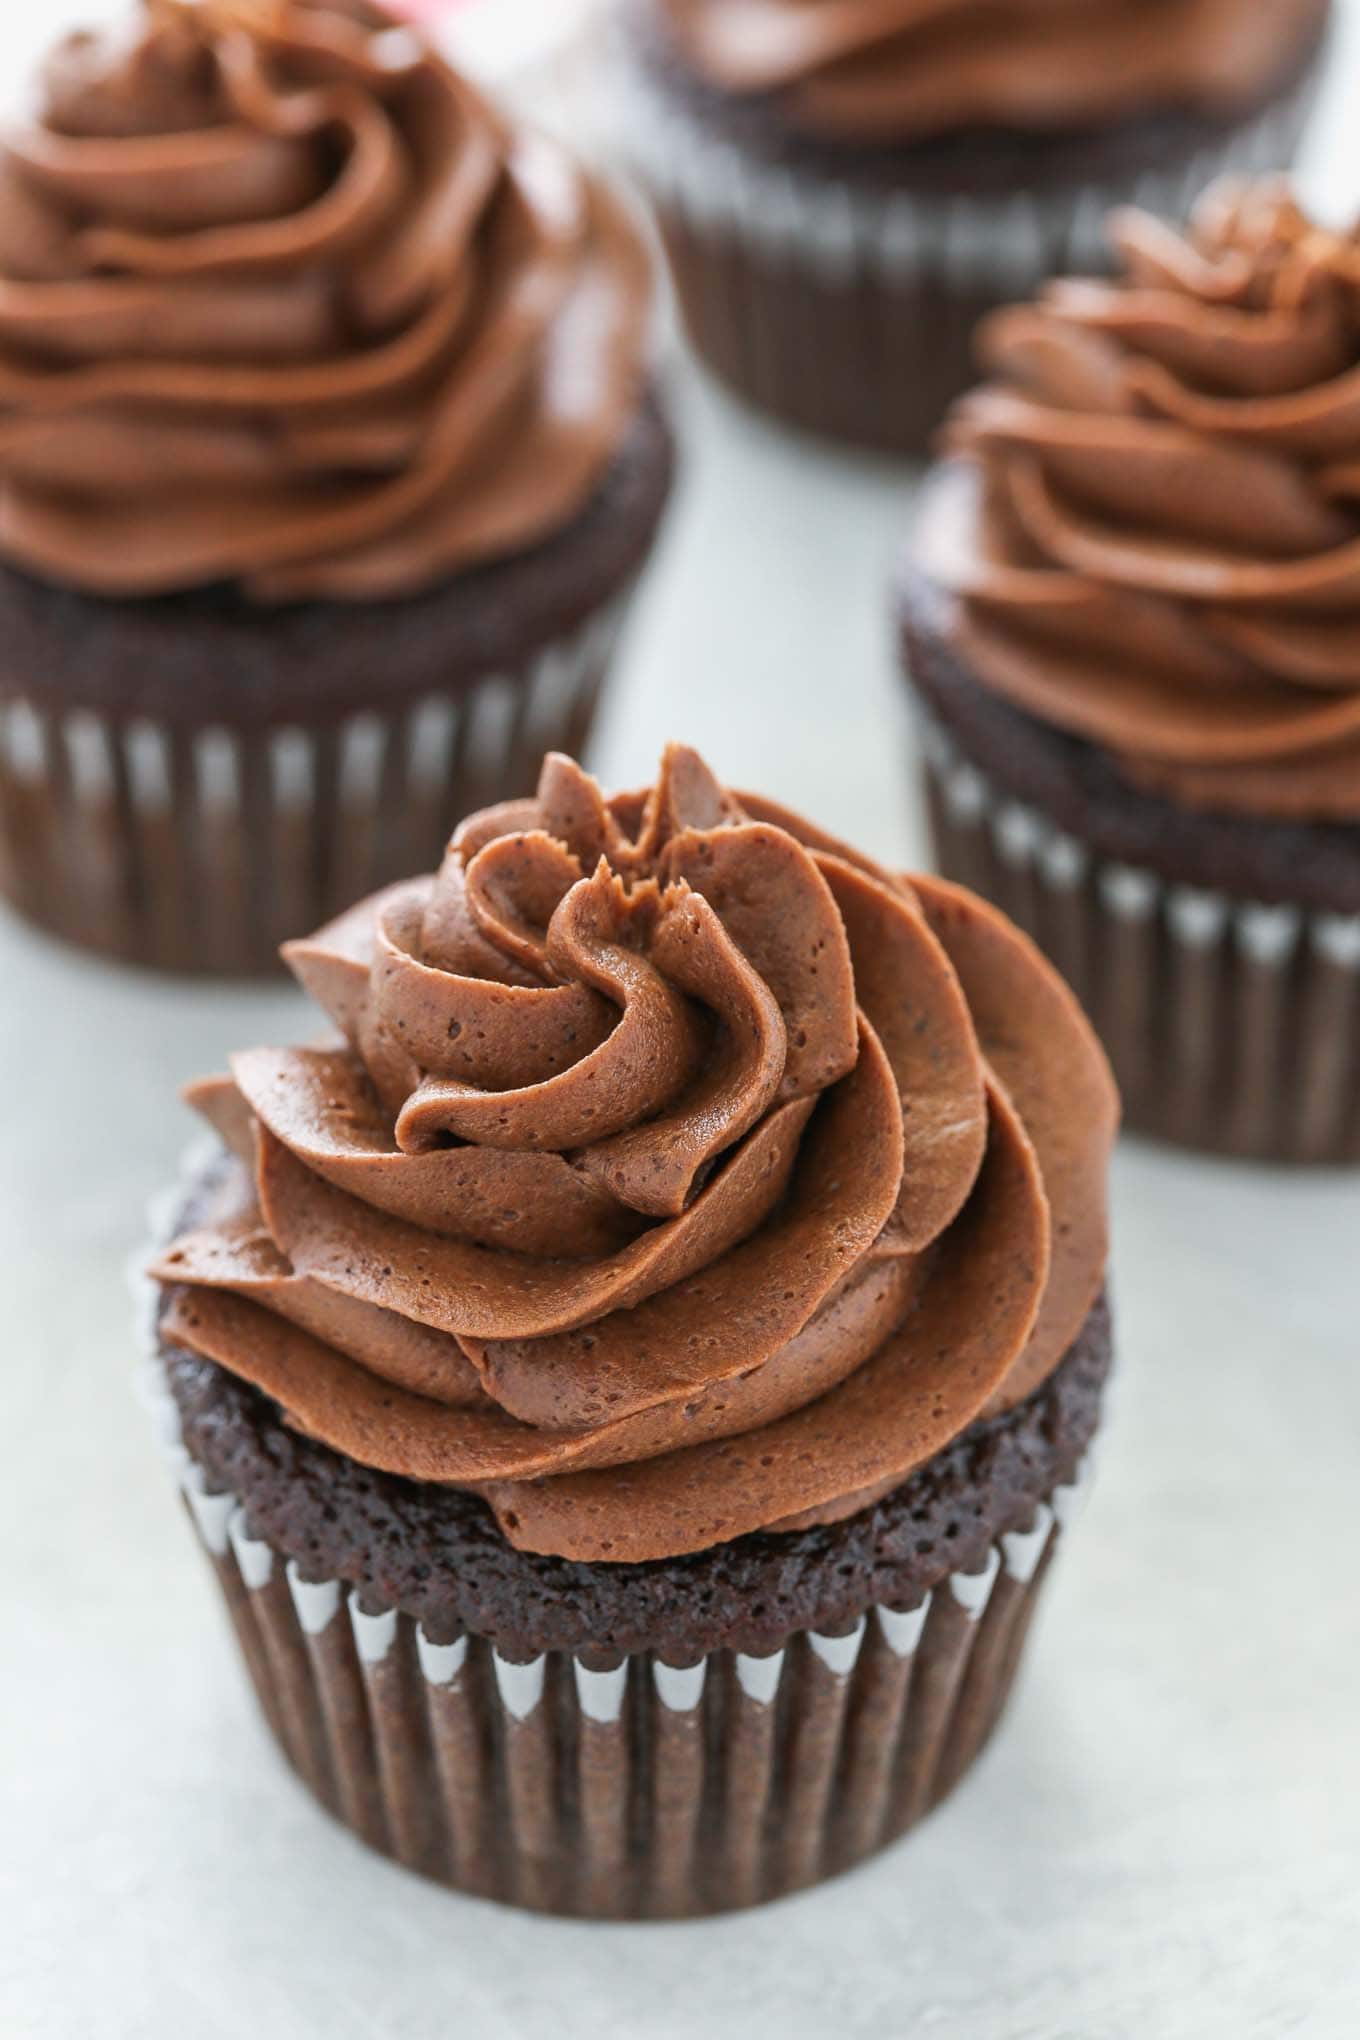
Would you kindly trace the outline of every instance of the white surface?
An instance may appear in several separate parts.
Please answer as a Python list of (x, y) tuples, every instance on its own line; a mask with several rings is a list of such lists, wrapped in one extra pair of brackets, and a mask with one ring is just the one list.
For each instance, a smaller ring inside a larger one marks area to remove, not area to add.
[[(253, 1714), (221, 1614), (128, 1386), (133, 1354), (121, 1265), (189, 1130), (173, 1087), (245, 1042), (292, 1039), (311, 1024), (300, 997), (155, 984), (82, 961), (5, 922), (0, 928), (0, 1064), (5, 1076), (0, 1212), (5, 1304), (0, 1381), (0, 1665), (0, 2032), (27, 2040), (206, 2040), (251, 2033), (266, 2039), (698, 2040), (698, 2036), (965, 2036), (965, 2040), (1327, 2040), (1357, 2031), (1360, 1861), (1360, 1653), (1354, 1580), (1360, 1489), (1360, 1180), (1201, 1164), (1130, 1143), (1116, 1165), (1116, 1270), (1123, 1357), (1117, 1414), (1093, 1500), (1055, 1582), (1008, 1725), (958, 1797), (916, 1838), (846, 1881), (758, 1914), (695, 1927), (599, 1929), (534, 1920), (448, 1896), (371, 1857), (326, 1821), (282, 1768)], [(883, 569), (908, 507), (904, 481), (890, 471), (806, 452), (687, 383), (688, 481), (597, 752), (611, 781), (641, 781), (669, 732), (697, 741), (730, 779), (755, 781), (887, 857), (915, 854), (881, 597)], [(1340, 210), (1360, 191), (1343, 78), (1355, 76), (1355, 44), (1342, 50), (1312, 183)]]
[[(501, 83), (558, 57), (599, 12), (605, 0), (388, 0), (389, 10), (441, 38), (458, 61), (488, 80)], [(21, 8), (6, 0), (0, 25), (0, 45), (10, 80), (24, 81), (52, 43), (55, 30), (62, 24), (85, 27), (118, 23), (127, 17), (131, 0), (60, 0), (58, 5)], [(13, 87), (7, 83), (3, 92), (7, 102), (13, 98)]]

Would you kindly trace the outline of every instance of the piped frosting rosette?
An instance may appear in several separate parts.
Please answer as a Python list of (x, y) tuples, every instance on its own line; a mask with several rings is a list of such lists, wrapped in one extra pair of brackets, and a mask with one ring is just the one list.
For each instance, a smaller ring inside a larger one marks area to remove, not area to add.
[(246, 1164), (241, 1197), (219, 1221), (176, 1240), (158, 1261), (167, 1336), (261, 1388), (303, 1432), (370, 1468), (480, 1493), (515, 1546), (581, 1560), (642, 1561), (849, 1513), (893, 1487), (979, 1417), (1024, 1400), (1064, 1357), (1101, 1290), (1106, 1253), (1105, 1178), (1118, 1109), (1105, 1062), (1075, 1003), (1030, 944), (990, 907), (939, 880), (895, 878), (769, 802), (725, 791), (693, 752), (672, 746), (650, 793), (609, 798), (568, 758), (547, 759), (536, 797), (476, 814), (456, 832), (438, 876), (393, 887), (284, 953), (341, 1033), (333, 1047), (248, 1051), (191, 1096)]
[(1190, 805), (1317, 821), (1360, 819), (1360, 237), (1313, 224), (1279, 181), (1212, 189), (1184, 234), (1135, 211), (1114, 214), (1110, 233), (1124, 272), (1115, 282), (1057, 281), (1036, 304), (1002, 311), (983, 327), (980, 354), (993, 379), (962, 404), (947, 437), (959, 467), (936, 487), (922, 526), (922, 555), (931, 574), (958, 598), (957, 639), (980, 678), (1026, 711), (1117, 754), (1128, 777)]
[(615, 199), (548, 142), (515, 131), (429, 46), (368, 0), (145, 0), (124, 31), (69, 36), (49, 62), (37, 119), (5, 133), (0, 151), (0, 553), (42, 576), (100, 594), (154, 594), (231, 581), (261, 599), (392, 597), (534, 544), (578, 514), (620, 446), (643, 391), (650, 284), (645, 250)]
[(980, 126), (1033, 130), (1083, 127), (1155, 106), (1234, 113), (1260, 100), (1323, 22), (1324, 0), (1083, 0), (657, 0), (679, 46), (695, 70), (722, 91), (776, 96), (793, 120), (811, 130), (854, 137), (903, 139)]

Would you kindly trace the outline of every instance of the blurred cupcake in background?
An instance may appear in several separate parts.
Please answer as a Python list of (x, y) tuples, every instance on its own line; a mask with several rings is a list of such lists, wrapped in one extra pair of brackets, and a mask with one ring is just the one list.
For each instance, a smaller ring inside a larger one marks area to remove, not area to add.
[(1186, 234), (1134, 212), (1110, 222), (1121, 273), (1115, 282), (1055, 282), (1035, 304), (997, 313), (980, 332), (980, 359), (991, 380), (958, 408), (946, 436), (947, 458), (928, 480), (899, 599), (907, 671), (926, 726), (924, 747), (939, 868), (994, 898), (1050, 951), (1095, 1018), (1111, 1053), (1132, 1125), (1187, 1144), (1249, 1156), (1319, 1162), (1360, 1160), (1360, 235), (1327, 231), (1305, 216), (1280, 180), (1211, 191)]
[(147, 0), (122, 30), (68, 37), (47, 63), (38, 118), (4, 140), (0, 216), (0, 886), (21, 910), (49, 929), (117, 956), (172, 968), (247, 971), (273, 967), (278, 939), (373, 885), (430, 862), (467, 806), (531, 786), (545, 748), (585, 741), (615, 633), (655, 534), (671, 480), (672, 440), (649, 383), (650, 268), (637, 232), (613, 195), (551, 144), (516, 130), (414, 32), (365, 0)]
[(1110, 204), (1128, 200), (1180, 217), (1208, 180), (1229, 167), (1254, 172), (1288, 165), (1307, 117), (1324, 46), (1330, 0), (908, 0), (622, 0), (625, 141), (658, 211), (687, 327), (698, 353), (731, 388), (787, 421), (855, 444), (902, 454), (921, 453), (948, 404), (968, 383), (970, 331), (987, 310), (1031, 291), (1050, 274), (1103, 267), (1100, 221)]

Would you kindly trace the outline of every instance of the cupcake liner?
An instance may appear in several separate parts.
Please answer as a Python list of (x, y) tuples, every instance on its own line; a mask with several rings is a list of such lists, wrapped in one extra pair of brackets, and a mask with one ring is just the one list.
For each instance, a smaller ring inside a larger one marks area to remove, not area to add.
[(232, 1495), (209, 1492), (192, 1461), (184, 1474), (189, 1509), (218, 1582), (264, 1716), (288, 1761), (318, 1799), (370, 1846), (451, 1887), (536, 1910), (603, 1918), (683, 1917), (753, 1905), (810, 1885), (861, 1860), (905, 1832), (959, 1781), (997, 1724), (1074, 1489), (1059, 1490), (1023, 1533), (1003, 1537), (982, 1574), (950, 1573), (914, 1611), (873, 1608), (847, 1636), (800, 1632), (768, 1658), (722, 1651), (684, 1668), (643, 1653), (602, 1668), (560, 1651), (517, 1664), (474, 1635), (440, 1644), (397, 1609), (370, 1610), (338, 1580), (309, 1580), (271, 1544), (254, 1538)]
[(1130, 1127), (1184, 1145), (1260, 1160), (1331, 1163), (1360, 1161), (1360, 917), (1260, 901), (1168, 882), (1151, 871), (1104, 859), (1041, 813), (998, 789), (958, 749), (952, 737), (919, 709), (930, 824), (940, 872), (992, 900), (1036, 940), (1066, 978), (1094, 1021), (1110, 1055)]
[(11, 681), (0, 705), (0, 891), (26, 916), (57, 935), (122, 960), (173, 970), (248, 973), (276, 970), (278, 943), (317, 925), (379, 886), (437, 863), (449, 830), (464, 813), (532, 787), (545, 749), (580, 752), (590, 729), (607, 666), (631, 597), (631, 590), (520, 668), (376, 711), (260, 725), (186, 727), (52, 706)]
[[(435, 1639), (407, 1612), (368, 1604), (339, 1579), (313, 1578), (268, 1541), (256, 1538), (235, 1495), (214, 1489), (184, 1447), (156, 1345), (156, 1285), (134, 1275), (148, 1351), (140, 1384), (222, 1596), (265, 1721), (288, 1762), (320, 1803), (371, 1847), (454, 1889), (539, 1911), (614, 1919), (688, 1917), (750, 1906), (798, 1890), (852, 1866), (900, 1836), (953, 1789), (983, 1748), (1003, 1711), (1042, 1586), (1085, 1492), (1093, 1455), (1035, 1508), (1028, 1527), (998, 1537), (979, 1572), (945, 1571), (915, 1608), (870, 1607), (846, 1634), (795, 1633), (771, 1656), (722, 1651), (683, 1665), (657, 1655), (552, 1652), (518, 1663), (475, 1634)], [(170, 1202), (155, 1224), (160, 1239), (174, 1229)]]
[(1290, 163), (1316, 97), (1314, 75), (1241, 128), (1169, 166), (1155, 166), (1136, 176), (1053, 192), (1022, 189), (997, 197), (874, 189), (762, 159), (711, 131), (626, 54), (619, 61), (618, 124), (625, 153), (657, 210), (687, 328), (697, 351), (723, 379), (758, 405), (809, 430), (890, 451), (921, 452), (949, 405), (971, 379), (973, 329), (987, 310), (1029, 297), (1055, 273), (1102, 273), (1110, 264), (1104, 221), (1111, 206), (1130, 203), (1169, 217), (1184, 217), (1205, 186), (1227, 171), (1252, 175)]

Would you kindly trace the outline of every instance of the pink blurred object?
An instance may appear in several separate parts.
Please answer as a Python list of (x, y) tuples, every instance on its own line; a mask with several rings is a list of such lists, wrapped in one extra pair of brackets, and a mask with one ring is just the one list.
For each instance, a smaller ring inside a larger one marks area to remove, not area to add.
[(382, 0), (389, 12), (414, 23), (431, 24), (457, 15), (485, 17), (488, 27), (478, 31), (493, 34), (504, 32), (520, 42), (533, 37), (548, 46), (569, 36), (598, 8), (599, 0)]
[(427, 22), (470, 6), (485, 4), (485, 0), (384, 0), (388, 10), (399, 17), (416, 22)]

